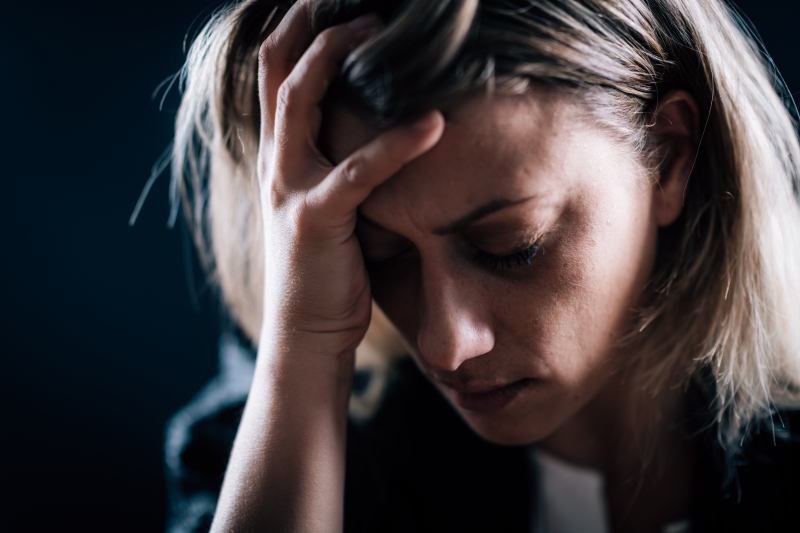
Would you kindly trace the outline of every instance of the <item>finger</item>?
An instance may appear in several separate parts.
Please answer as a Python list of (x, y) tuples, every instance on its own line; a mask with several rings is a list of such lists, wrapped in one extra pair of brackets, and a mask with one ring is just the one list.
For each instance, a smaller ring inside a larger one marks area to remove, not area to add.
[(356, 209), (369, 195), (373, 189), (401, 170), (405, 165), (430, 149), (437, 143), (444, 131), (444, 118), (440, 112), (435, 110), (427, 113), (409, 125), (403, 125), (390, 129), (358, 149), (338, 165), (315, 187), (306, 196), (306, 205), (315, 212), (315, 216), (333, 226), (354, 222)]
[(259, 50), (258, 71), (258, 91), (262, 125), (261, 132), (262, 138), (266, 135), (272, 136), (272, 127), (278, 88), (291, 70), (293, 65), (312, 40), (312, 36), (310, 22), (311, 4), (313, 0), (299, 0), (294, 3), (278, 25), (262, 43)]
[(331, 83), (340, 70), (343, 62), (352, 49), (373, 33), (378, 27), (380, 20), (374, 13), (356, 18), (349, 23), (331, 27), (319, 33), (279, 88), (277, 101), (275, 135), (282, 140), (290, 158), (308, 156), (312, 150), (316, 151), (315, 143), (319, 133), (321, 118), (320, 104), (324, 98)]

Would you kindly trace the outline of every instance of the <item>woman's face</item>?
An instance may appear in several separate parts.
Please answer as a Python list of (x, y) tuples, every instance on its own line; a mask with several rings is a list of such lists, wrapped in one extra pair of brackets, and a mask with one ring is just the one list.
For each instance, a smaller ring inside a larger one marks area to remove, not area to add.
[[(620, 392), (612, 377), (627, 356), (614, 349), (614, 343), (630, 320), (653, 265), (657, 227), (653, 212), (653, 187), (637, 161), (604, 131), (582, 120), (569, 101), (546, 95), (469, 100), (446, 114), (446, 128), (437, 145), (372, 192), (360, 208), (357, 232), (370, 272), (373, 299), (403, 335), (417, 364), (478, 435), (498, 444), (525, 444), (545, 439), (567, 423), (581, 419), (590, 424), (602, 424), (601, 408)], [(321, 140), (337, 163), (374, 135), (375, 130), (342, 107), (326, 110)], [(527, 384), (511, 400), (485, 399), (477, 404), (444, 383), (482, 390), (522, 380)]]

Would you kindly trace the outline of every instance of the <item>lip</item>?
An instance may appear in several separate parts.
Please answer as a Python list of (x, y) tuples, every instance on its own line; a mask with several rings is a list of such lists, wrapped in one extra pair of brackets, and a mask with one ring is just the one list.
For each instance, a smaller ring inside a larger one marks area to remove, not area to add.
[(504, 385), (499, 386), (493, 386), (470, 384), (470, 386), (458, 387), (448, 384), (444, 385), (455, 393), (455, 402), (463, 409), (470, 411), (481, 412), (494, 411), (505, 407), (524, 392), (537, 384), (540, 380), (527, 378)]
[(523, 380), (489, 383), (491, 382), (484, 382), (472, 381), (464, 384), (460, 384), (455, 382), (440, 381), (442, 384), (456, 392), (470, 394), (482, 394), (497, 391)]

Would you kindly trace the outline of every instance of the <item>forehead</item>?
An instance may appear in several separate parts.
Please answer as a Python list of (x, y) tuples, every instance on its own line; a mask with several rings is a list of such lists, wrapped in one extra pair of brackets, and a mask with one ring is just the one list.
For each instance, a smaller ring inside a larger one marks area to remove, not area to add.
[[(464, 209), (449, 214), (448, 203), (457, 206), (474, 206), (499, 196), (508, 197), (524, 194), (546, 195), (554, 184), (544, 177), (560, 175), (559, 167), (563, 165), (574, 123), (574, 105), (568, 100), (550, 93), (530, 94), (516, 96), (473, 97), (443, 111), (446, 124), (441, 138), (433, 148), (408, 164), (376, 189), (361, 209), (366, 213), (378, 211), (372, 218), (385, 220), (379, 213), (395, 200), (431, 212), (430, 225), (450, 218)], [(337, 164), (358, 148), (376, 137), (381, 132), (346, 107), (331, 105), (325, 110), (319, 141)]]

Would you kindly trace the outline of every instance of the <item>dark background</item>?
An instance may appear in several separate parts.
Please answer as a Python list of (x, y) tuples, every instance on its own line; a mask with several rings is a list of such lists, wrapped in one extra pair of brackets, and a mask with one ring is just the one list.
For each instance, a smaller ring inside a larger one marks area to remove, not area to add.
[[(214, 299), (197, 274), (183, 225), (168, 230), (168, 175), (157, 180), (134, 227), (127, 222), (153, 165), (169, 143), (178, 97), (174, 89), (167, 95), (162, 111), (152, 94), (158, 84), (182, 66), (184, 35), (198, 26), (218, 3), (186, 0), (168, 2), (141, 1), (116, 3), (18, 2), (5, 5), (0, 20), (0, 94), (3, 103), (1, 225), (4, 236), (0, 266), (2, 308), (3, 414), (11, 419), (0, 427), (2, 450), (0, 530), (9, 531), (162, 531), (166, 511), (162, 451), (163, 427), (169, 415), (190, 399), (215, 372), (219, 314)], [(792, 91), (800, 86), (796, 21), (800, 8), (786, 2), (742, 0), (738, 3), (755, 24)], [(195, 269), (194, 283), (186, 274)]]

